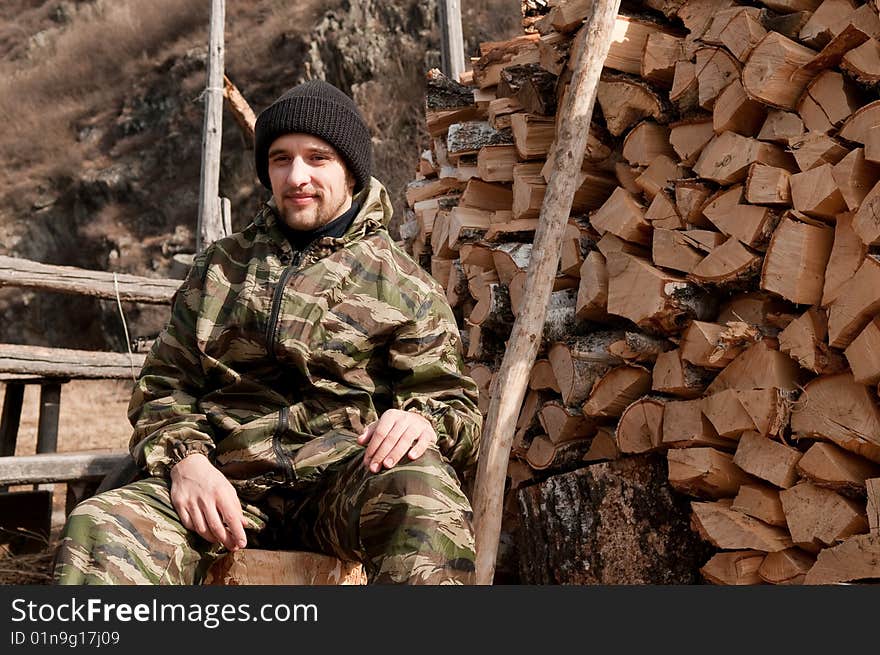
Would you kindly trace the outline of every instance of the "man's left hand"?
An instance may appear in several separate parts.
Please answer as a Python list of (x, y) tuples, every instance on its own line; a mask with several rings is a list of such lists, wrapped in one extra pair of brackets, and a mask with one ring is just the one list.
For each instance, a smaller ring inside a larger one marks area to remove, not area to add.
[(368, 444), (364, 456), (364, 465), (376, 474), (383, 466), (388, 469), (396, 465), (406, 453), (411, 461), (421, 456), (429, 446), (437, 443), (437, 435), (430, 421), (418, 413), (393, 409), (385, 411), (378, 420), (368, 425), (357, 441), (360, 445)]

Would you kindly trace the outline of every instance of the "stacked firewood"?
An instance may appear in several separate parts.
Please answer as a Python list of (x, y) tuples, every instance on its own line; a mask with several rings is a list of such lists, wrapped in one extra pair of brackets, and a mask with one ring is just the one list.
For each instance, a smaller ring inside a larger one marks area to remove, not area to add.
[[(509, 491), (554, 472), (639, 453), (665, 453), (671, 487), (692, 497), (691, 525), (719, 551), (700, 569), (705, 579), (720, 584), (825, 583), (880, 577), (880, 256), (873, 253), (880, 239), (880, 24), (877, 4), (838, 0), (762, 0), (760, 7), (726, 0), (648, 0), (632, 12), (624, 2), (598, 89), (596, 106), (538, 356), (519, 418), (509, 467)], [(471, 373), (481, 386), (481, 408), (486, 411), (512, 322), (528, 299), (523, 293), (556, 127), (591, 0), (525, 0), (521, 37), (485, 44), (461, 83), (430, 72), (425, 116), (432, 141), (406, 194), (411, 213), (402, 231), (413, 253), (443, 285), (460, 323)]]

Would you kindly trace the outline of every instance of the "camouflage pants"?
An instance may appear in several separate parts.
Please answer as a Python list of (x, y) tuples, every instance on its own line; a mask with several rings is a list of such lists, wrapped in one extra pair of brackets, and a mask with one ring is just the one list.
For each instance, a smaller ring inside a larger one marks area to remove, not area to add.
[[(354, 456), (306, 490), (272, 492), (257, 505), (243, 503), (249, 546), (317, 551), (364, 563), (370, 583), (401, 584), (473, 584), (475, 551), (470, 507), (454, 471), (433, 447), (416, 461), (403, 461), (391, 469), (374, 474), (363, 468), (361, 455)], [(68, 517), (56, 559), (54, 575), (56, 584), (200, 584), (212, 562), (224, 552), (223, 546), (212, 544), (183, 527), (171, 503), (168, 482), (159, 478), (149, 478), (103, 493), (80, 503)]]

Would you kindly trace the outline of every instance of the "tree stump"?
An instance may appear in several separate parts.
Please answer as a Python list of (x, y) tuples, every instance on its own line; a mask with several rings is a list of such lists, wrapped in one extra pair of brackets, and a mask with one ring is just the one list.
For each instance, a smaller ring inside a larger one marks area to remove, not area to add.
[(517, 535), (521, 584), (701, 584), (700, 569), (714, 552), (689, 527), (689, 501), (673, 491), (668, 482), (665, 455), (651, 453), (593, 465), (549, 478), (540, 483), (519, 489), (520, 527)]

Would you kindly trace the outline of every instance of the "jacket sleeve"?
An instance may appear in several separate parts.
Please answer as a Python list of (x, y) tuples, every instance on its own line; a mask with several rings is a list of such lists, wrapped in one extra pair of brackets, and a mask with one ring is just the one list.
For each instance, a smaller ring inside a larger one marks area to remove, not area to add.
[(478, 408), (478, 386), (464, 371), (459, 331), (451, 310), (445, 298), (433, 289), (412, 318), (397, 330), (389, 348), (390, 366), (395, 373), (393, 391), (393, 408), (418, 412), (431, 420), (438, 435), (438, 445), (442, 454), (461, 472), (471, 469), (476, 463), (482, 426), (482, 416)]
[(203, 296), (203, 290), (206, 268), (204, 254), (196, 258), (187, 278), (174, 295), (170, 319), (150, 350), (134, 389), (128, 408), (128, 417), (134, 429), (129, 446), (132, 455), (138, 465), (152, 476), (167, 477), (172, 465), (193, 451), (208, 455), (215, 448), (211, 427), (204, 413), (200, 411), (198, 400), (204, 388), (203, 366), (196, 336), (196, 323)]

